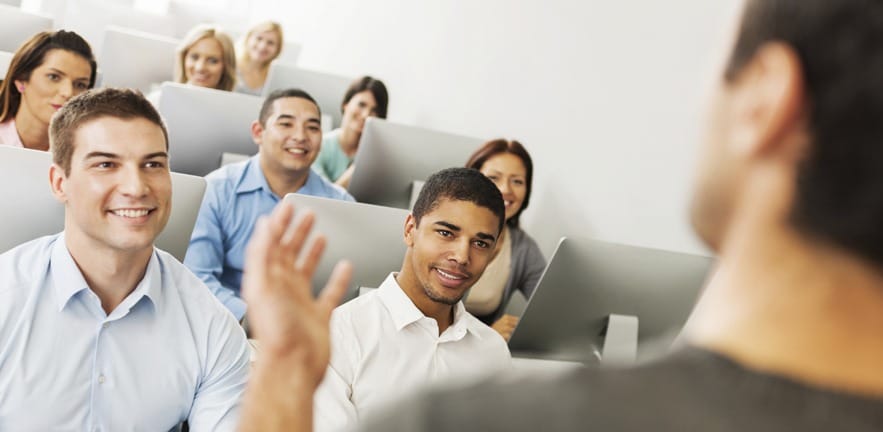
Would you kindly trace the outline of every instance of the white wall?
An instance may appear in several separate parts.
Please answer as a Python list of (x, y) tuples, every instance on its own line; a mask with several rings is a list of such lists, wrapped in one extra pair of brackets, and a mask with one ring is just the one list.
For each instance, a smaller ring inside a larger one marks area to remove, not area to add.
[(536, 169), (533, 201), (525, 216), (526, 226), (548, 254), (561, 234), (587, 235), (612, 241), (693, 252), (705, 250), (689, 229), (687, 207), (701, 121), (700, 110), (706, 79), (720, 53), (721, 28), (737, 14), (739, 0), (678, 0), (667, 2), (652, 0), (592, 1), (552, 0), (322, 0), (255, 0), (253, 18), (272, 16), (283, 22), (289, 37), (304, 44), (300, 65), (346, 75), (372, 74), (386, 81), (391, 93), (390, 119), (479, 137), (509, 136), (521, 140), (533, 154)]

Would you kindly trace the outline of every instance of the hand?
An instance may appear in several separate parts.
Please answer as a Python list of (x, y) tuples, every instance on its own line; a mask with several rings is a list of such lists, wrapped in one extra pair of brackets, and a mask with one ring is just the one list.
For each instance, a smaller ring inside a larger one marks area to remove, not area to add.
[(303, 384), (317, 386), (324, 375), (330, 357), (329, 324), (330, 315), (346, 291), (352, 271), (348, 263), (338, 263), (333, 272), (327, 285), (317, 299), (312, 297), (311, 280), (325, 247), (325, 239), (320, 234), (306, 252), (302, 262), (297, 262), (314, 222), (314, 215), (306, 213), (299, 223), (292, 226), (293, 208), (290, 204), (280, 203), (269, 216), (260, 218), (247, 248), (242, 292), (249, 307), (249, 328), (262, 345), (258, 363), (269, 363), (289, 369), (277, 373), (297, 373)]
[(501, 335), (508, 343), (514, 330), (518, 323), (519, 318), (515, 316), (507, 314), (505, 314), (497, 320), (491, 327)]

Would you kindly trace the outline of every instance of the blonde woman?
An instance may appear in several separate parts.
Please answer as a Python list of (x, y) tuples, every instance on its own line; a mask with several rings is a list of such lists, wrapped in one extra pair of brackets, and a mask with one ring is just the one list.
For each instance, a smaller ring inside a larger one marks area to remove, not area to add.
[(247, 32), (241, 42), (237, 59), (237, 84), (234, 91), (247, 94), (261, 95), (269, 70), (270, 63), (279, 56), (283, 45), (283, 33), (282, 28), (278, 23), (271, 21), (265, 21), (254, 26)]
[(234, 49), (231, 38), (217, 27), (209, 25), (200, 25), (191, 30), (183, 40), (177, 51), (174, 79), (176, 82), (221, 90), (230, 91), (234, 89), (236, 78), (236, 66)]

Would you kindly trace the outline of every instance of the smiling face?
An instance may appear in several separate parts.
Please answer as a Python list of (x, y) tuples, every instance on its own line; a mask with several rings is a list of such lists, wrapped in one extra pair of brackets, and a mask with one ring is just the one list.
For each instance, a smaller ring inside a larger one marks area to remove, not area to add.
[(500, 153), (487, 159), (479, 171), (493, 181), (500, 191), (504, 200), (505, 208), (505, 217), (507, 221), (514, 216), (520, 211), (527, 193), (527, 170), (522, 160), (517, 156), (511, 153)]
[(26, 116), (34, 119), (48, 127), (52, 115), (71, 98), (89, 89), (91, 71), (91, 66), (88, 60), (73, 52), (61, 49), (53, 49), (47, 52), (41, 65), (34, 69), (27, 80), (16, 80), (14, 85), (21, 90), (22, 101), (17, 115)]
[(256, 121), (252, 127), (252, 137), (260, 148), (261, 167), (265, 170), (279, 175), (299, 176), (307, 172), (318, 155), (322, 139), (321, 125), (318, 107), (310, 100), (298, 97), (285, 97), (273, 100), (272, 111), (263, 125)]
[(342, 127), (357, 133), (360, 135), (364, 127), (365, 121), (368, 117), (377, 117), (377, 102), (370, 90), (364, 90), (354, 95), (343, 107)]
[(214, 89), (218, 88), (220, 82), (224, 71), (224, 59), (222, 46), (216, 39), (209, 37), (200, 40), (193, 44), (186, 52), (184, 58), (184, 65), (185, 79), (187, 84)]
[(246, 42), (246, 48), (249, 56), (252, 61), (261, 64), (265, 64), (273, 60), (278, 54), (281, 47), (280, 35), (275, 30), (267, 30), (263, 31), (256, 31), (250, 35)]
[(135, 253), (152, 251), (154, 241), (168, 222), (171, 203), (171, 181), (164, 135), (159, 126), (143, 118), (125, 119), (110, 117), (99, 117), (80, 126), (74, 134), (74, 146), (69, 173), (65, 173), (63, 168), (54, 164), (50, 170), (50, 181), (56, 198), (65, 204), (65, 233), (68, 246), (79, 251), (112, 250), (116, 252)]
[(470, 287), (480, 278), (491, 258), (499, 232), (500, 218), (490, 210), (470, 202), (443, 198), (434, 210), (423, 215), (419, 223), (410, 214), (405, 225), (405, 241), (408, 247), (402, 273), (398, 280), (404, 290), (418, 307), (426, 301), (448, 305), (456, 304)]

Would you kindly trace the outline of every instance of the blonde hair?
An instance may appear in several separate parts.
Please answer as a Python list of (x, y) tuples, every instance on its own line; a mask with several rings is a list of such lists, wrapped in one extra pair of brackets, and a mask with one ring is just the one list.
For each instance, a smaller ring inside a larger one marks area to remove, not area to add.
[(283, 48), (284, 40), (283, 30), (280, 24), (274, 21), (269, 20), (258, 23), (251, 27), (239, 41), (238, 45), (239, 53), (237, 60), (244, 64), (249, 64), (254, 60), (249, 57), (247, 46), (248, 39), (255, 33), (259, 32), (272, 31), (278, 35), (279, 39), (277, 50), (273, 57), (268, 61), (268, 65), (280, 55)]
[(199, 25), (191, 30), (182, 41), (177, 50), (174, 80), (180, 83), (186, 83), (185, 60), (188, 51), (198, 42), (207, 38), (211, 38), (217, 41), (220, 45), (222, 49), (223, 72), (216, 88), (220, 90), (232, 91), (235, 85), (236, 77), (236, 64), (233, 43), (230, 37), (218, 27), (210, 25)]

